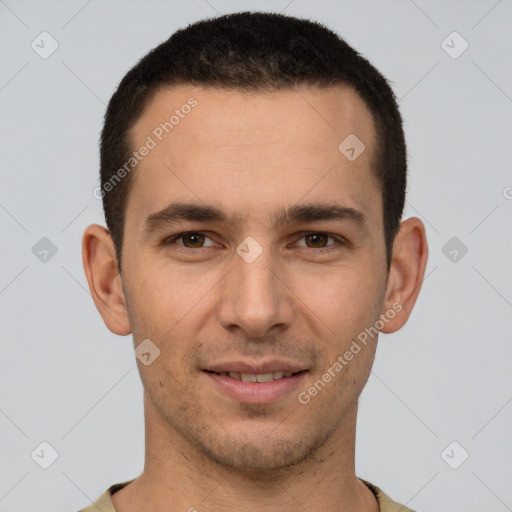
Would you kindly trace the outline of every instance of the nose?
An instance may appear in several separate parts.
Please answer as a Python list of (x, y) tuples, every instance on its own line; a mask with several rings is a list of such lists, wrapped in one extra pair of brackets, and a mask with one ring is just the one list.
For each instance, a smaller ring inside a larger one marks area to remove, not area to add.
[(233, 266), (223, 281), (222, 296), (218, 311), (218, 317), (221, 324), (224, 328), (232, 332), (241, 329), (251, 338), (262, 338), (272, 330), (283, 329), (291, 325), (293, 314), (292, 302), (293, 296), (284, 274), (284, 270), (274, 261), (271, 252), (264, 250), (256, 260), (249, 263), (236, 254), (234, 258)]

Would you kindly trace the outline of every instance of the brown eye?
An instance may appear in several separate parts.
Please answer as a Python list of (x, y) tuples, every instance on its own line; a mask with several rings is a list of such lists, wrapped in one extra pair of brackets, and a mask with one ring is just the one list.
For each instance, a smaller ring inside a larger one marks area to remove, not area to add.
[(192, 233), (186, 233), (181, 236), (183, 243), (184, 247), (195, 248), (199, 248), (203, 246), (206, 237), (200, 233), (190, 232)]
[(303, 232), (301, 237), (297, 243), (296, 246), (306, 249), (314, 249), (320, 253), (337, 249), (345, 246), (345, 242), (344, 238), (337, 235), (333, 235), (329, 233), (321, 232)]
[(179, 250), (192, 249), (200, 249), (215, 245), (211, 238), (200, 232), (183, 232), (165, 239), (161, 244), (168, 247), (173, 247)]
[(305, 236), (306, 244), (309, 247), (316, 248), (320, 247), (322, 248), (327, 246), (328, 239), (331, 238), (327, 234), (321, 233), (312, 233)]

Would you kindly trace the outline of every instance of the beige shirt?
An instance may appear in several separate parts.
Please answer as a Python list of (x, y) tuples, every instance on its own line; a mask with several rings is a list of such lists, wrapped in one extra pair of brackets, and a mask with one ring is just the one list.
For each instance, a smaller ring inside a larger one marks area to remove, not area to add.
[[(133, 481), (132, 479), (121, 483), (115, 484), (110, 487), (105, 492), (95, 503), (88, 507), (79, 511), (80, 512), (116, 512), (111, 500), (111, 495)], [(394, 501), (380, 489), (372, 484), (360, 478), (359, 478), (374, 494), (380, 506), (380, 512), (415, 512), (410, 509)]]

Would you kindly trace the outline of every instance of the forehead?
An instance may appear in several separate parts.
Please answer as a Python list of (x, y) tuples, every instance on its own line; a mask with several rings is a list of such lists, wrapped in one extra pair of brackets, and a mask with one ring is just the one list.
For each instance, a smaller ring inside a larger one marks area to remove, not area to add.
[[(184, 142), (184, 135), (192, 144), (201, 142), (203, 146), (214, 145), (229, 137), (238, 140), (240, 144), (274, 140), (274, 136), (279, 132), (280, 142), (298, 142), (302, 137), (321, 150), (337, 148), (339, 142), (351, 132), (371, 145), (374, 137), (374, 123), (369, 110), (360, 97), (351, 87), (342, 85), (320, 88), (311, 86), (277, 91), (246, 91), (184, 85), (162, 88), (153, 94), (131, 132), (134, 144), (142, 143), (145, 136), (152, 133), (160, 142), (170, 143), (172, 138), (177, 142)], [(162, 125), (169, 121), (172, 126), (166, 131)], [(293, 128), (293, 130), (283, 131), (283, 128)], [(161, 142), (159, 137), (167, 139)]]
[[(134, 150), (148, 144), (153, 147), (137, 165), (132, 177), (134, 181), (128, 202), (127, 215), (133, 211), (136, 222), (174, 200), (193, 200), (216, 205), (244, 219), (270, 213), (278, 206), (291, 206), (302, 201), (335, 201), (344, 206), (365, 210), (378, 216), (381, 202), (379, 185), (371, 169), (375, 144), (375, 132), (372, 116), (358, 94), (348, 87), (336, 86), (327, 88), (305, 87), (293, 90), (247, 92), (186, 85), (163, 88), (151, 98), (131, 132), (131, 143)], [(356, 159), (349, 159), (340, 149), (354, 149), (349, 156), (364, 149)]]

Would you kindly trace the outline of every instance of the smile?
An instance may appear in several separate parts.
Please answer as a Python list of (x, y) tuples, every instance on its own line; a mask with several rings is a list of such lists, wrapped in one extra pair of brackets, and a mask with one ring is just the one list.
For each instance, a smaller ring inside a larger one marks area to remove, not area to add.
[(227, 376), (231, 378), (239, 381), (256, 383), (255, 382), (263, 383), (264, 382), (270, 382), (274, 380), (279, 380), (285, 378), (291, 377), (299, 372), (294, 373), (292, 372), (279, 371), (267, 373), (254, 374), (250, 373), (230, 372), (225, 371), (221, 372), (213, 372), (222, 376)]
[(295, 396), (296, 390), (309, 371), (305, 370), (295, 372), (285, 371), (277, 371), (261, 373), (252, 373), (228, 371), (212, 371), (204, 370), (203, 374), (208, 377), (213, 384), (213, 389), (210, 384), (207, 389), (211, 389), (225, 399), (233, 400), (239, 403), (256, 404), (270, 404), (291, 396)]

